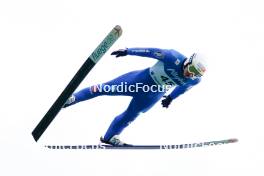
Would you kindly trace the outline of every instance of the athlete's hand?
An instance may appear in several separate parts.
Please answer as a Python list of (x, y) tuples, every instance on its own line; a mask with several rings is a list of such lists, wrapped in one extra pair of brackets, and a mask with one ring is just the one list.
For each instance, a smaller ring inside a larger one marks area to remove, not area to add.
[(127, 49), (119, 49), (119, 50), (112, 52), (111, 55), (115, 55), (117, 57), (126, 56), (127, 54)]
[(164, 108), (168, 108), (172, 101), (172, 99), (169, 95), (167, 96), (163, 96), (164, 98), (161, 102), (161, 103)]

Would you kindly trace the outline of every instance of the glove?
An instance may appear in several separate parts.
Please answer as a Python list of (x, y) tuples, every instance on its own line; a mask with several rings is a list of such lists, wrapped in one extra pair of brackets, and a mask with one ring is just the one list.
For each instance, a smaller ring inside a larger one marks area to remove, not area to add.
[(168, 95), (169, 96), (163, 96), (164, 98), (161, 103), (164, 108), (168, 108), (171, 102), (172, 102), (172, 98)]
[(119, 50), (112, 52), (111, 55), (115, 55), (117, 57), (126, 56), (127, 54), (127, 49), (119, 49)]

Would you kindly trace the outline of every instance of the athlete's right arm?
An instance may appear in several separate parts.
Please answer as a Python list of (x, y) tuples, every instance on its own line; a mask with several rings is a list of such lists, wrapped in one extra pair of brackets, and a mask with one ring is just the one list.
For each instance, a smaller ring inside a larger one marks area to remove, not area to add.
[(124, 56), (129, 55), (131, 55), (145, 57), (155, 58), (155, 59), (163, 61), (166, 56), (169, 52), (169, 50), (156, 48), (129, 48), (125, 49), (121, 49), (113, 52), (112, 53), (111, 55), (116, 55), (116, 57)]

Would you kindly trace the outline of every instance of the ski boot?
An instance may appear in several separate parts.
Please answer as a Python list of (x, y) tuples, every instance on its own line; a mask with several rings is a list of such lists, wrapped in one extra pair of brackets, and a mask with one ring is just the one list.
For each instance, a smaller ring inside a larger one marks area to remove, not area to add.
[(109, 141), (105, 140), (102, 136), (100, 139), (101, 142), (105, 144), (111, 145), (112, 146), (121, 147), (125, 147), (134, 146), (130, 144), (127, 144), (123, 142), (120, 140), (118, 135), (113, 136), (110, 140), (107, 140)]
[(75, 96), (73, 95), (71, 96), (70, 96), (62, 108), (65, 108), (71, 105), (76, 103), (75, 100)]

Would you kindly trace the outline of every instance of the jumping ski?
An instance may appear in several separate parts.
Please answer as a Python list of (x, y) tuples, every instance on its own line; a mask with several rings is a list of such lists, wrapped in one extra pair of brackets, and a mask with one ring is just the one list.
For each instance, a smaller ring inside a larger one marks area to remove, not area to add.
[(45, 147), (49, 149), (62, 150), (84, 150), (89, 149), (87, 150), (100, 149), (147, 149), (151, 150), (156, 149), (164, 150), (169, 149), (175, 150), (176, 149), (198, 148), (205, 147), (213, 146), (217, 146), (221, 145), (234, 143), (238, 142), (238, 139), (234, 138), (230, 138), (232, 139), (218, 140), (205, 142), (201, 142), (185, 144), (180, 144), (164, 145), (165, 144), (158, 145), (140, 145), (120, 146), (113, 146), (104, 144), (92, 145), (46, 145)]
[(64, 105), (67, 100), (72, 94), (87, 75), (96, 64), (109, 49), (117, 40), (120, 36), (121, 36), (122, 32), (121, 26), (117, 25), (111, 31), (98, 46), (92, 53), (77, 72), (57, 99), (51, 107), (32, 132), (33, 138), (37, 141), (45, 131), (56, 116)]

